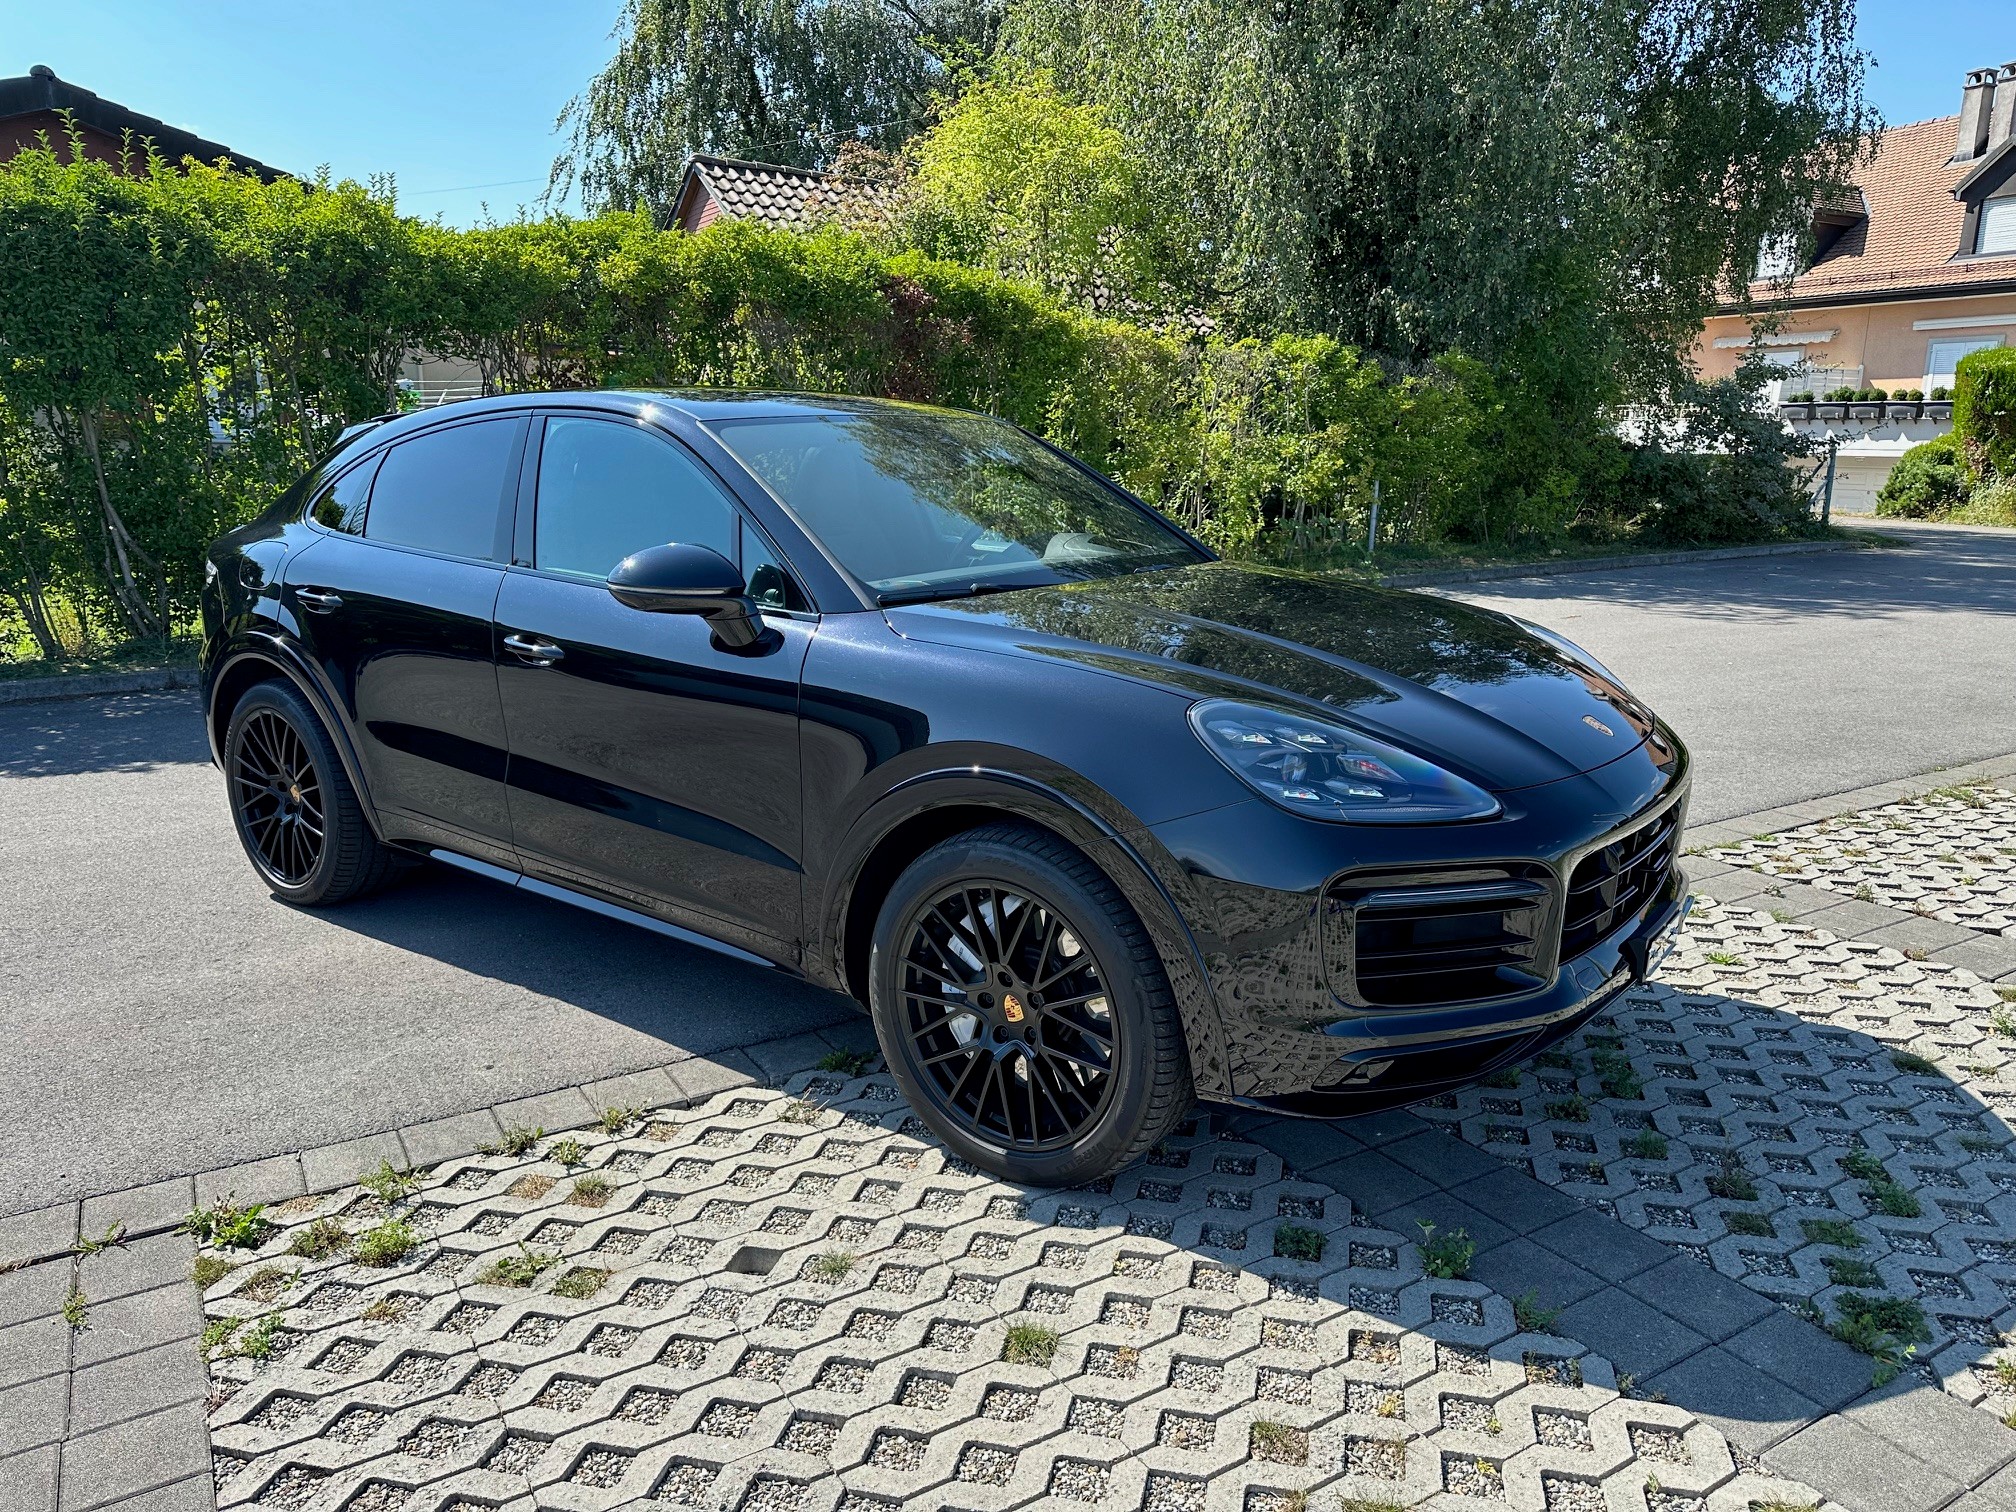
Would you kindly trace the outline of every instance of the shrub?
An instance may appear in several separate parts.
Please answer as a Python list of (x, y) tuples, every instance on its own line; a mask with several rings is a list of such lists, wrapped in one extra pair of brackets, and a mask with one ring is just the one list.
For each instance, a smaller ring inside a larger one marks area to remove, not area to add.
[(1911, 448), (1897, 462), (1877, 495), (1876, 513), (1882, 516), (1916, 518), (1941, 518), (1967, 503), (1973, 486), (1956, 435), (1948, 433)]
[(1975, 475), (2016, 476), (2016, 348), (1998, 347), (1976, 351), (1963, 357), (1957, 366), (1954, 396), (1954, 436), (1958, 438), (1962, 452)]

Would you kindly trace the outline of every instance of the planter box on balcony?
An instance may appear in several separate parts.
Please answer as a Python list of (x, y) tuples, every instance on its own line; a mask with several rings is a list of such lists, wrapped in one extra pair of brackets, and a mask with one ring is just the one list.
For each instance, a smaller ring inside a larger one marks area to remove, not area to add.
[(1882, 420), (1885, 406), (1883, 402), (1859, 402), (1848, 406), (1850, 418), (1862, 421)]
[(1812, 419), (1815, 407), (1813, 403), (1780, 403), (1777, 407), (1780, 418), (1789, 421), (1803, 421)]
[(1820, 420), (1837, 421), (1847, 418), (1848, 407), (1844, 402), (1817, 402), (1814, 407), (1815, 417)]
[(1918, 419), (1924, 407), (1922, 403), (1917, 401), (1887, 401), (1883, 407), (1885, 418), (1895, 421), (1908, 421)]
[(1944, 422), (1951, 422), (1954, 407), (1951, 401), (1926, 401), (1923, 405), (1923, 417), (1928, 420)]

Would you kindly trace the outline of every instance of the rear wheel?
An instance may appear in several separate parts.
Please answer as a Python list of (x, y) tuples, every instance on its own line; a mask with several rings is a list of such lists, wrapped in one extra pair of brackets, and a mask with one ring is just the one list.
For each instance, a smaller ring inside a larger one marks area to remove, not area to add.
[(225, 765), (235, 827), (253, 867), (278, 897), (303, 906), (327, 906), (344, 902), (377, 888), (396, 867), (396, 856), (376, 839), (321, 723), (296, 690), (281, 682), (264, 682), (248, 690), (232, 713), (225, 743)]
[(1182, 1034), (1163, 968), (1139, 920), (1111, 882), (1080, 853), (1051, 834), (1006, 823), (954, 837), (924, 854), (898, 878), (879, 914), (871, 962), (871, 1009), (884, 1056), (914, 1107), (954, 1153), (997, 1175), (1030, 1184), (1067, 1185), (1107, 1174), (1143, 1155), (1190, 1107), (1194, 1097)]

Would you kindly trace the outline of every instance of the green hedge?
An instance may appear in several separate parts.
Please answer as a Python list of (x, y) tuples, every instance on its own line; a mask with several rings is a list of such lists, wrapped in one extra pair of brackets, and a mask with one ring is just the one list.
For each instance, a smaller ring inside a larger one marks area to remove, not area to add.
[(1916, 518), (1941, 518), (1967, 503), (1974, 486), (1956, 435), (1948, 433), (1911, 448), (1897, 461), (1877, 496), (1875, 513), (1885, 516)]
[(1975, 476), (2016, 477), (2016, 348), (1999, 347), (1980, 350), (1964, 356), (1957, 365), (1954, 395), (1954, 433)]
[[(461, 232), (400, 215), (387, 196), (351, 183), (272, 183), (198, 164), (132, 163), (133, 174), (42, 149), (0, 167), (0, 656), (14, 636), (47, 657), (189, 625), (205, 542), (266, 504), (352, 421), (397, 406), (401, 356), (417, 350), (476, 363), (488, 392), (612, 385), (761, 387), (890, 395), (1000, 412), (1078, 452), (1228, 551), (1362, 539), (1375, 480), (1383, 489), (1387, 538), (1489, 542), (1554, 533), (1605, 509), (1674, 536), (1796, 529), (1788, 511), (1731, 495), (1774, 491), (1785, 474), (1721, 464), (1657, 464), (1605, 434), (1581, 434), (1512, 378), (1453, 354), (1417, 373), (1397, 374), (1328, 336), (1181, 337), (1095, 316), (1000, 276), (828, 228), (798, 235), (720, 221), (695, 236), (657, 229), (639, 215), (540, 219)], [(1671, 473), (1686, 503), (1645, 486)]]

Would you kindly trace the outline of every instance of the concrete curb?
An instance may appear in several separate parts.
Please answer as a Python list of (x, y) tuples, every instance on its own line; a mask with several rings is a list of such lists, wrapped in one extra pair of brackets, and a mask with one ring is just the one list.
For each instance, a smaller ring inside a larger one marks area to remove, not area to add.
[(69, 676), (0, 681), (0, 706), (196, 687), (199, 680), (199, 670), (192, 666), (169, 666), (122, 672), (86, 673)]
[(1857, 541), (1823, 540), (1698, 550), (1682, 550), (1484, 567), (1387, 574), (1378, 578), (1381, 587), (1413, 587), (1513, 579), (1759, 557), (1870, 549), (1867, 543)]

